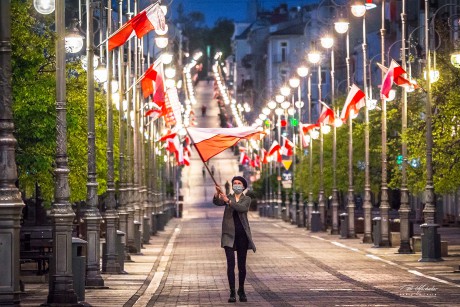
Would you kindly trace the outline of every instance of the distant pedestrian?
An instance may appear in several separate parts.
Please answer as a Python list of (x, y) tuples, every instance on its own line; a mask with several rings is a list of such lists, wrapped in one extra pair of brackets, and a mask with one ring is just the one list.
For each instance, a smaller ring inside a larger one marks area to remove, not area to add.
[(202, 113), (202, 117), (205, 117), (206, 115), (207, 107), (204, 105), (202, 105), (201, 109)]
[(215, 170), (215, 168), (213, 164), (211, 167), (211, 175), (214, 176)]
[(227, 180), (225, 184), (225, 188), (227, 196), (230, 192), (230, 184), (228, 180)]
[(202, 168), (202, 175), (204, 179), (206, 175), (206, 170), (204, 165)]
[(235, 250), (237, 254), (238, 270), (239, 287), (237, 292), (239, 297), (240, 302), (247, 302), (247, 298), (244, 289), (244, 284), (246, 276), (246, 264), (247, 250), (251, 249), (255, 252), (256, 248), (253, 242), (248, 220), (247, 215), (251, 202), (251, 198), (242, 193), (247, 187), (247, 183), (246, 179), (240, 176), (236, 176), (231, 179), (233, 194), (224, 194), (220, 187), (216, 185), (216, 192), (213, 199), (214, 206), (225, 206), (224, 214), (222, 224), (221, 246), (225, 251), (227, 262), (227, 274), (230, 290), (230, 296), (227, 302), (236, 302), (235, 281)]

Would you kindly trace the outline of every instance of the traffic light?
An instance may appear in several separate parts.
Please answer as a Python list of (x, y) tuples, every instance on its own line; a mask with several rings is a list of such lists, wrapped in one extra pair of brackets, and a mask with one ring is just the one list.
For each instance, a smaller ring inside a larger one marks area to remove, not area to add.
[(295, 118), (291, 118), (290, 121), (291, 126), (294, 127), (298, 126), (298, 120)]
[(266, 128), (270, 128), (270, 124), (271, 124), (269, 119), (266, 119), (264, 122), (264, 124)]
[(402, 155), (398, 155), (397, 158), (397, 159), (396, 161), (398, 165), (401, 165), (403, 162), (403, 156)]
[(286, 127), (287, 125), (287, 121), (283, 119), (283, 120), (280, 121), (281, 127)]

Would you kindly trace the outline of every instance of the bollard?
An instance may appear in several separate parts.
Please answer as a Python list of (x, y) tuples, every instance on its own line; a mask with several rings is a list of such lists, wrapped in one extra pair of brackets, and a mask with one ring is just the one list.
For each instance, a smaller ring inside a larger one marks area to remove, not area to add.
[(85, 301), (85, 290), (86, 268), (86, 251), (87, 241), (80, 239), (81, 238), (72, 237), (72, 262), (73, 284), (74, 290), (76, 294), (79, 301)]
[(116, 244), (117, 252), (117, 259), (119, 266), (121, 275), (122, 274), (126, 274), (125, 270), (124, 270), (125, 250), (125, 245), (124, 241), (125, 233), (119, 230), (117, 230)]
[(348, 238), (348, 215), (347, 213), (343, 213), (339, 215), (340, 221), (340, 237), (341, 239), (345, 239)]
[(382, 238), (381, 231), (381, 217), (374, 217), (372, 221), (372, 229), (373, 243), (374, 243), (373, 247), (380, 247), (381, 239)]
[(143, 237), (143, 243), (145, 244), (149, 244), (150, 236), (149, 222), (149, 218), (148, 216), (144, 216), (144, 220), (142, 233)]
[(318, 211), (313, 211), (311, 217), (311, 232), (318, 232), (322, 230), (321, 220), (320, 216), (320, 212)]
[(151, 217), (151, 235), (156, 235), (157, 233), (157, 218), (156, 214), (152, 212)]
[(164, 220), (164, 215), (166, 215), (162, 212), (159, 212), (157, 215), (157, 230), (160, 231), (164, 231), (164, 225), (165, 227)]
[(141, 232), (140, 228), (142, 223), (138, 221), (134, 221), (134, 246), (136, 250), (136, 254), (141, 254)]
[(183, 217), (183, 204), (181, 201), (178, 206), (178, 216), (176, 217), (181, 218)]

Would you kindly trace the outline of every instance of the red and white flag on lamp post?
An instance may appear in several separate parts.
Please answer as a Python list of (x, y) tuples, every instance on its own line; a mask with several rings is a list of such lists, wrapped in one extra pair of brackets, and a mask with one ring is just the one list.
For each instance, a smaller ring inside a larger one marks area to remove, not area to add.
[(108, 47), (110, 51), (124, 44), (128, 40), (135, 35), (139, 38), (141, 38), (146, 34), (151, 31), (155, 29), (165, 31), (165, 17), (163, 12), (159, 4), (155, 3), (150, 5), (131, 19), (126, 23), (119, 29), (109, 37), (108, 42)]
[(283, 145), (281, 148), (281, 154), (282, 154), (286, 156), (291, 156), (293, 155), (293, 151), (294, 145), (290, 140), (283, 136)]
[(418, 88), (418, 85), (412, 82), (405, 77), (406, 71), (393, 59), (388, 69), (381, 65), (378, 65), (384, 72), (386, 68), (386, 72), (382, 82), (381, 89), (381, 95), (385, 97), (385, 98), (389, 98), (389, 94), (393, 84), (393, 81), (397, 86)]
[(282, 162), (282, 159), (280, 151), (281, 151), (281, 147), (279, 143), (275, 140), (272, 144), (268, 152), (268, 156), (271, 157), (275, 155), (276, 155), (276, 161), (278, 162)]
[(335, 123), (335, 116), (333, 110), (323, 103), (321, 102), (323, 104), (323, 108), (321, 113), (317, 121), (317, 125), (324, 124), (330, 125), (334, 125)]
[(359, 87), (354, 84), (353, 84), (349, 92), (342, 110), (340, 117), (343, 122), (346, 122), (349, 116), (352, 116), (358, 114), (358, 113), (361, 108), (365, 106), (365, 94)]

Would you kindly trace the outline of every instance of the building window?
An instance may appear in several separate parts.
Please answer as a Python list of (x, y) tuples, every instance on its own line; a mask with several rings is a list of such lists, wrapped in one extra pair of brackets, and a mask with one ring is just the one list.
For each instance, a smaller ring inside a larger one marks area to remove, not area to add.
[(288, 52), (287, 47), (288, 49), (288, 43), (284, 41), (285, 42), (280, 42), (280, 58), (281, 62), (286, 62), (287, 60), (287, 56)]

